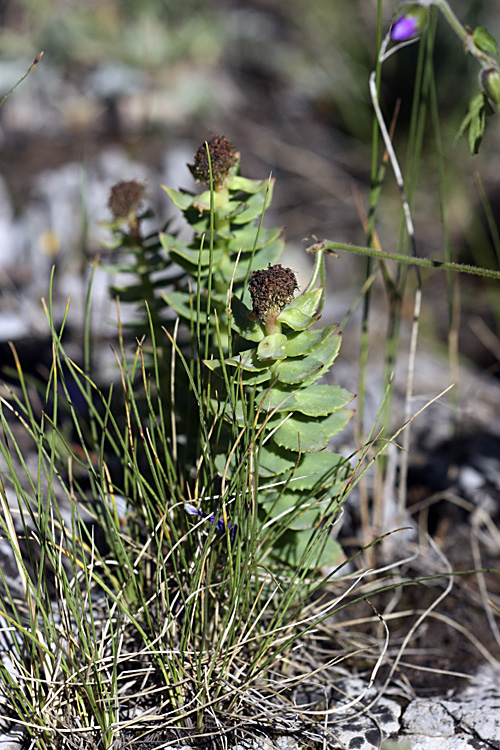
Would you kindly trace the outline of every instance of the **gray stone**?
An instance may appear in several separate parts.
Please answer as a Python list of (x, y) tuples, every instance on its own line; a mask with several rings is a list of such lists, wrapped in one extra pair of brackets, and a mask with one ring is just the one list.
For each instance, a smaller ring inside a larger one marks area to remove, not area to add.
[(446, 709), (442, 704), (431, 699), (424, 700), (415, 700), (409, 705), (404, 714), (403, 721), (404, 730), (410, 734), (421, 734), (430, 737), (451, 737), (455, 732), (455, 722)]

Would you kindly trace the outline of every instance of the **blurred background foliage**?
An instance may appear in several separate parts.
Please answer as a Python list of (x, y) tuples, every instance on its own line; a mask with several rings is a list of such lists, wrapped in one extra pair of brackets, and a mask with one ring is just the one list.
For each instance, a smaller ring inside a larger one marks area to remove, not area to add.
[[(202, 140), (214, 132), (225, 133), (242, 152), (242, 170), (251, 177), (276, 176), (277, 187), (271, 222), (286, 224), (287, 239), (303, 248), (303, 238), (315, 235), (363, 244), (364, 232), (356, 203), (357, 192), (367, 208), (373, 116), (367, 82), (376, 58), (377, 0), (248, 0), (216, 0), (210, 3), (191, 0), (2, 0), (0, 7), (0, 90), (7, 91), (40, 50), (46, 51), (42, 63), (2, 109), (0, 151), (7, 194), (18, 212), (33, 192), (33, 175), (75, 160), (85, 164), (110, 143), (121, 146), (129, 158), (158, 170), (149, 191), (166, 178), (160, 167), (166, 151), (192, 154)], [(478, 89), (477, 66), (464, 53), (452, 31), (439, 18), (433, 58), (440, 115), (442, 157), (447, 176), (446, 213), (454, 259), (499, 268), (493, 228), (500, 214), (500, 189), (496, 156), (500, 148), (498, 117), (489, 127), (479, 156), (471, 158), (465, 140), (454, 141), (472, 94)], [(422, 161), (414, 208), (419, 251), (426, 256), (442, 257), (443, 231), (433, 131), (429, 120), (425, 127)], [(395, 135), (396, 148), (404, 165), (417, 56), (419, 44), (403, 50), (383, 67), (381, 99), (389, 121), (399, 99), (401, 104)], [(500, 38), (499, 0), (456, 0), (452, 7), (461, 20), (472, 27), (481, 25)], [(390, 175), (381, 200), (378, 230), (385, 249), (396, 250), (400, 211), (398, 194)], [(332, 289), (339, 292), (363, 278), (364, 261), (342, 258), (330, 273)], [(397, 3), (386, 0), (383, 6), (383, 34), (387, 30)], [(487, 284), (489, 314), (499, 320), (495, 291)], [(466, 282), (463, 293), (477, 306), (477, 284)], [(439, 310), (431, 326), (438, 330), (443, 317)], [(107, 218), (103, 199), (103, 211), (90, 222)], [(432, 276), (431, 285), (444, 283)], [(439, 309), (440, 294), (433, 295)]]

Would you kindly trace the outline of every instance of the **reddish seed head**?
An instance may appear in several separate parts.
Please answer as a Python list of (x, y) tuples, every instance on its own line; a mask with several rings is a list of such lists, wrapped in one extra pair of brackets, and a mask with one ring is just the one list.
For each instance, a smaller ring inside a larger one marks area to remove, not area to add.
[(265, 324), (271, 316), (277, 316), (282, 309), (294, 299), (294, 294), (298, 287), (296, 276), (290, 268), (283, 267), (280, 263), (267, 268), (253, 272), (249, 286), (249, 290), (252, 298), (253, 308), (252, 313), (260, 322)]
[[(224, 186), (230, 170), (237, 163), (239, 155), (231, 142), (223, 136), (214, 136), (208, 143), (214, 189), (218, 189)], [(210, 183), (210, 170), (207, 149), (207, 143), (203, 143), (197, 151), (194, 157), (194, 164), (188, 166), (196, 180), (208, 184)]]
[(129, 181), (123, 181), (116, 184), (111, 189), (108, 205), (116, 221), (131, 221), (135, 220), (146, 193), (145, 185), (134, 180)]

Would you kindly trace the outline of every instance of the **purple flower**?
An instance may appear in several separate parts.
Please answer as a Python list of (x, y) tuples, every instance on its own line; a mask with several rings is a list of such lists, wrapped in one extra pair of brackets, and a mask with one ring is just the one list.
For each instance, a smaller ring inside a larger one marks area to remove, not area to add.
[(428, 7), (422, 6), (417, 3), (409, 3), (400, 10), (393, 22), (390, 33), (391, 39), (397, 42), (407, 41), (419, 35), (425, 28), (428, 22), (429, 14)]
[(395, 41), (404, 41), (409, 39), (416, 35), (417, 35), (417, 18), (409, 17), (403, 15), (395, 21), (391, 29), (391, 38)]
[[(212, 513), (210, 516), (189, 503), (185, 503), (184, 505), (186, 512), (192, 515), (196, 515), (207, 519), (210, 524), (215, 524), (218, 531), (224, 531), (226, 527), (224, 521), (223, 517), (216, 518), (218, 517)], [(233, 543), (236, 535), (236, 527), (228, 521), (227, 526), (230, 532), (230, 539)]]

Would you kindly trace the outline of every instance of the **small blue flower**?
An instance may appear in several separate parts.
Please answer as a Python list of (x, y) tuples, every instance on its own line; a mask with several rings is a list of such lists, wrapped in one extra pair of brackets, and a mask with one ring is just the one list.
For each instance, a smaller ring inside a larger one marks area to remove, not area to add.
[(427, 25), (429, 17), (429, 9), (416, 3), (409, 3), (400, 10), (393, 22), (390, 33), (392, 40), (398, 42), (407, 41), (421, 34)]
[[(213, 514), (209, 516), (199, 509), (189, 503), (185, 503), (184, 506), (186, 512), (192, 515), (196, 515), (206, 519), (211, 525), (215, 524), (218, 531), (224, 531), (226, 527), (224, 522), (224, 518), (222, 517), (217, 518), (217, 516)], [(230, 532), (230, 539), (233, 543), (236, 535), (236, 527), (228, 521), (227, 526)]]

